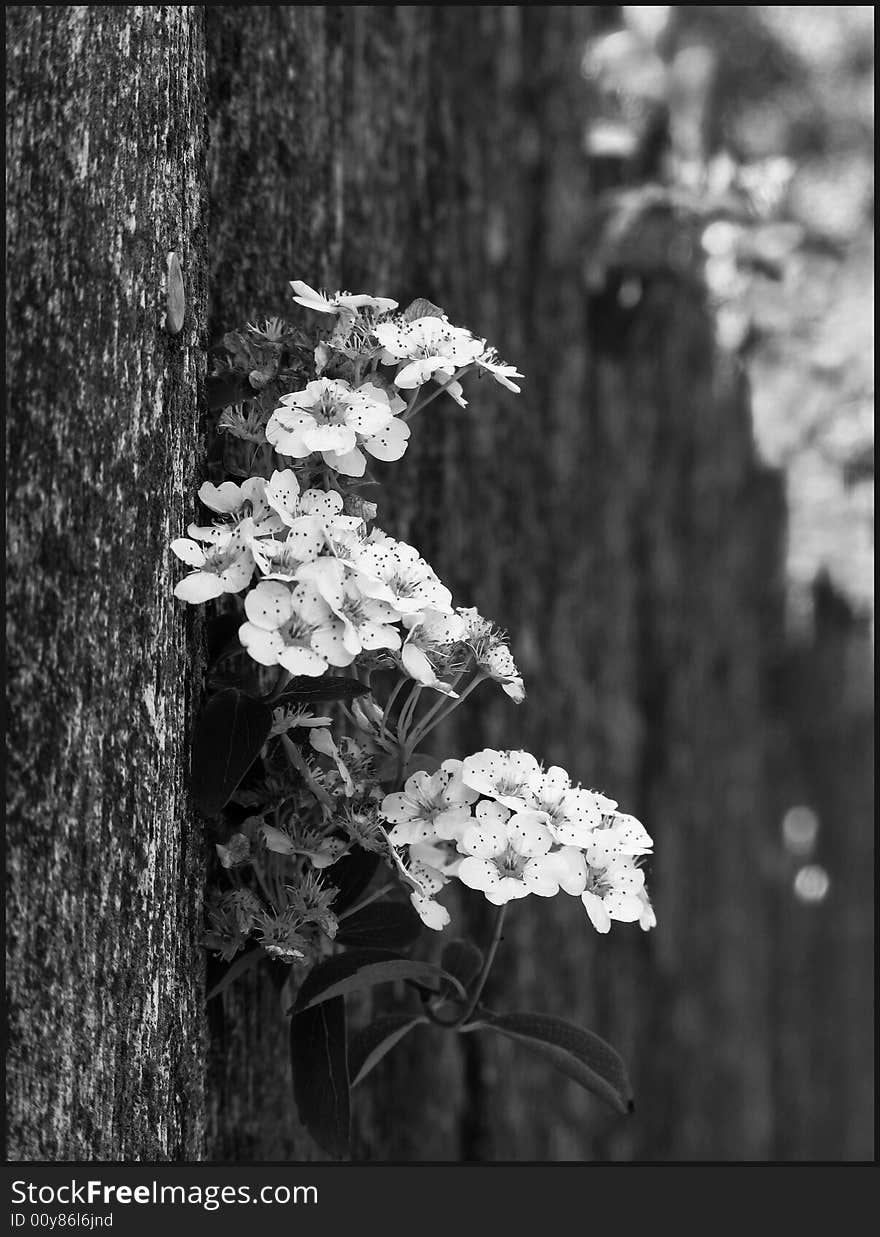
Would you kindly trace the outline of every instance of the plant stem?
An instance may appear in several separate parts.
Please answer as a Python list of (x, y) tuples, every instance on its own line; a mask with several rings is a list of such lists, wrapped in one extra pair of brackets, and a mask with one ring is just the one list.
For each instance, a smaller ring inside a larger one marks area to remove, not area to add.
[[(438, 389), (420, 403), (411, 404), (401, 416), (402, 420), (409, 421), (420, 411), (446, 391), (446, 387), (453, 382), (459, 381), (467, 373), (476, 367), (470, 363), (454, 373), (450, 378), (448, 383), (438, 384)], [(417, 392), (422, 388), (416, 388)]]
[[(451, 697), (440, 693), (438, 699), (426, 711), (420, 720), (413, 729), (413, 745), (417, 743), (419, 738), (431, 728), (427, 725), (435, 715), (450, 703)], [(455, 676), (450, 685), (453, 691), (456, 688), (462, 677), (463, 671)]]
[(428, 1016), (432, 1022), (449, 1030), (456, 1030), (463, 1027), (473, 1014), (486, 983), (499, 945), (502, 939), (502, 931), (508, 904), (503, 904), (498, 909), (496, 916), (492, 937), (485, 956), (483, 966), (472, 991), (466, 1009), (458, 1016), (449, 1022), (439, 1019), (436, 1014)]
[(333, 802), (328, 793), (315, 780), (302, 754), (295, 744), (285, 734), (280, 736), (286, 752), (291, 763), (299, 772), (315, 797), (329, 814), (333, 813)]
[(441, 708), (439, 712), (436, 706), (430, 711), (414, 729), (411, 741), (412, 749), (433, 729), (448, 717), (474, 689), (481, 682), (488, 676), (480, 671), (456, 699), (441, 702)]
[(397, 736), (402, 746), (405, 742), (407, 733), (412, 720), (416, 705), (422, 690), (422, 684), (414, 683), (411, 691), (399, 714), (397, 729)]
[(383, 723), (382, 728), (384, 733), (388, 734), (388, 729), (385, 723), (390, 717), (390, 711), (392, 706), (400, 692), (407, 682), (407, 678), (401, 677), (397, 682), (391, 692), (385, 704), (383, 711)]
[(392, 881), (385, 884), (361, 901), (338, 916), (338, 922), (341, 922), (350, 916), (358, 912), (368, 905), (377, 900), (384, 894), (396, 887), (396, 882)]

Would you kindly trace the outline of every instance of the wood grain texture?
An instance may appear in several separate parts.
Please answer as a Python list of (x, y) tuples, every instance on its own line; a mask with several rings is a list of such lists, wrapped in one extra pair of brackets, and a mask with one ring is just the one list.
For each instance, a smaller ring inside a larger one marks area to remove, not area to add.
[[(200, 1157), (203, 1139), (203, 956), (199, 946), (204, 860), (186, 789), (194, 675), (187, 615), (171, 593), (179, 572), (168, 546), (192, 515), (198, 463), (197, 394), (203, 367), (203, 49), (200, 11), (194, 7), (24, 6), (7, 9), (8, 329), (7, 543), (10, 730), (7, 923), (9, 1157), (14, 1159), (175, 1160)], [(163, 330), (167, 254), (176, 251), (186, 280), (184, 330), (173, 338)]]

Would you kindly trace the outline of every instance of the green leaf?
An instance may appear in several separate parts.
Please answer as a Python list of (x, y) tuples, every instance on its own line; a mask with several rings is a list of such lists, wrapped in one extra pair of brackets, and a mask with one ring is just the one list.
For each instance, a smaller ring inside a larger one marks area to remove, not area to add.
[(209, 700), (196, 722), (192, 745), (192, 791), (195, 804), (205, 815), (214, 816), (223, 808), (260, 752), (272, 727), (272, 711), (265, 703), (251, 698), (233, 687), (219, 692)]
[(318, 677), (302, 676), (291, 679), (284, 691), (273, 700), (273, 706), (343, 700), (348, 702), (355, 698), (370, 693), (368, 687), (354, 679), (338, 676), (325, 675)]
[(267, 956), (263, 948), (257, 947), (248, 950), (234, 959), (226, 969), (221, 979), (206, 993), (206, 1001), (210, 1000), (219, 995), (224, 991), (238, 978), (251, 969)]
[(480, 972), (483, 964), (483, 954), (476, 946), (467, 940), (457, 939), (450, 942), (444, 949), (441, 956), (441, 966), (458, 980), (464, 988), (468, 988)]
[(408, 1013), (391, 1015), (380, 1019), (365, 1028), (353, 1038), (349, 1052), (349, 1070), (352, 1088), (366, 1077), (385, 1055), (417, 1025), (429, 1023), (425, 1016), (414, 1016)]
[(409, 902), (382, 901), (372, 903), (361, 910), (346, 916), (340, 922), (338, 932), (335, 939), (338, 944), (363, 948), (402, 949), (412, 944), (421, 934), (422, 922)]
[(468, 1025), (467, 1030), (490, 1029), (521, 1043), (546, 1059), (564, 1074), (607, 1103), (624, 1116), (634, 1110), (631, 1088), (625, 1064), (617, 1051), (595, 1034), (566, 1021), (549, 1015), (528, 1013), (494, 1014), (483, 1011), (480, 1020)]
[(409, 959), (380, 949), (364, 949), (346, 953), (329, 959), (313, 968), (302, 985), (292, 1012), (296, 1014), (338, 996), (343, 996), (350, 992), (397, 980), (446, 980), (452, 983), (465, 995), (457, 981), (440, 968), (428, 962)]
[(290, 1034), (290, 1049), (294, 1098), (300, 1119), (317, 1143), (332, 1156), (342, 1158), (350, 1153), (350, 1094), (346, 1037), (346, 1017), (344, 1000), (339, 996), (291, 1017)]

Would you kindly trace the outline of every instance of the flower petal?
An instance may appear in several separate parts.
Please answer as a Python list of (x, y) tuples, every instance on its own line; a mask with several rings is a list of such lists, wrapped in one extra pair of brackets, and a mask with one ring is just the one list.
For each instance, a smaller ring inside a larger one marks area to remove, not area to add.
[(218, 597), (224, 593), (223, 583), (217, 574), (202, 572), (196, 572), (182, 579), (174, 588), (174, 595), (181, 600), (194, 604), (199, 604)]

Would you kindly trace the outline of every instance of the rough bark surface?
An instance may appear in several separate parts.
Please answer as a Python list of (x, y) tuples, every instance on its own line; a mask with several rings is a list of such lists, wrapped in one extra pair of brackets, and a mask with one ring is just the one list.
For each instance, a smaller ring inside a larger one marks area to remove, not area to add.
[[(20, 6), (7, 11), (8, 300), (7, 304), (9, 408), (7, 453), (8, 640), (10, 724), (7, 927), (9, 1157), (15, 1159), (180, 1160), (200, 1157), (203, 1143), (203, 955), (197, 944), (203, 881), (202, 846), (187, 802), (187, 751), (194, 677), (186, 615), (171, 593), (178, 574), (168, 547), (189, 516), (198, 456), (197, 385), (201, 373), (204, 285), (201, 203), (203, 168), (203, 49), (200, 11), (192, 7)], [(173, 337), (164, 330), (166, 258), (174, 250), (181, 262), (187, 298), (183, 331)]]

